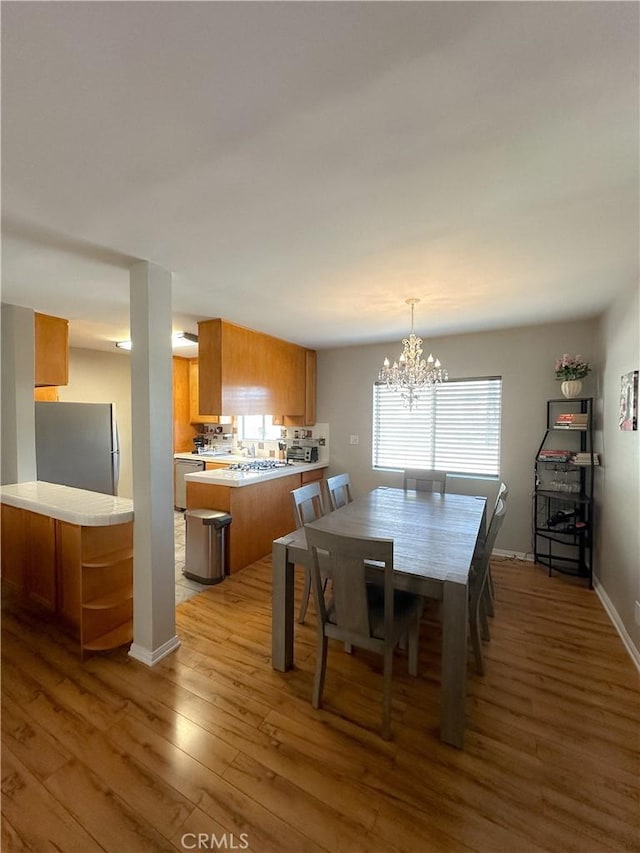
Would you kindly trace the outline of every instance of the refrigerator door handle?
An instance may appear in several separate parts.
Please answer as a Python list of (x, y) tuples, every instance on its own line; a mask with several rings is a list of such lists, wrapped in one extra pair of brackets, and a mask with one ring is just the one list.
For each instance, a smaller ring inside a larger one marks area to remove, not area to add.
[(117, 496), (118, 492), (120, 466), (120, 451), (118, 425), (115, 413), (115, 405), (112, 406), (112, 437), (113, 442), (112, 459), (113, 487), (113, 494)]
[(119, 477), (120, 467), (120, 454), (119, 450), (115, 450), (111, 452), (112, 458), (113, 484), (113, 494), (117, 496), (118, 490)]

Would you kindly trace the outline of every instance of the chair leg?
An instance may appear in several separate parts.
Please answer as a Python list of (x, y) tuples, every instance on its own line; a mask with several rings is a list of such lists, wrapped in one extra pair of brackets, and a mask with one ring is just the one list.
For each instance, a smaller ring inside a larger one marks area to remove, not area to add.
[(469, 617), (471, 641), (475, 659), (476, 669), (479, 675), (484, 675), (484, 665), (481, 638), (478, 621), (479, 598), (470, 601), (469, 612)]
[(487, 581), (483, 593), (487, 616), (494, 617), (495, 613), (494, 600), (495, 596), (494, 591), (494, 587), (490, 565), (488, 569)]
[(485, 642), (489, 642), (491, 638), (490, 637), (489, 622), (488, 624), (486, 604), (483, 594), (479, 602), (479, 618), (481, 638)]
[(316, 668), (313, 691), (312, 706), (318, 710), (321, 706), (324, 684), (326, 667), (327, 649), (327, 639), (324, 633), (319, 633), (318, 638)]
[(382, 739), (389, 740), (391, 736), (391, 691), (392, 679), (393, 657), (393, 647), (384, 652), (384, 683), (383, 706), (382, 731)]
[(298, 620), (299, 624), (303, 624), (308, 606), (311, 589), (311, 571), (305, 566), (304, 570), (305, 572), (305, 578)]

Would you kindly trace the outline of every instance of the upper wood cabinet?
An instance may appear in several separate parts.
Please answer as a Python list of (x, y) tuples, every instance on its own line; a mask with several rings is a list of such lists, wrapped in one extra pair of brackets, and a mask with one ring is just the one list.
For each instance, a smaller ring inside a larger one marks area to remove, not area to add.
[(317, 373), (317, 354), (315, 350), (305, 350), (305, 402), (304, 425), (309, 426), (316, 424)]
[(315, 350), (305, 350), (305, 375), (304, 379), (305, 403), (303, 415), (281, 415), (277, 414), (273, 416), (273, 423), (285, 426), (313, 426), (316, 422), (317, 366), (317, 355)]
[(189, 359), (173, 356), (173, 432), (174, 452), (192, 451), (193, 445), (193, 438), (196, 432), (190, 421), (190, 368)]
[(68, 385), (68, 320), (43, 314), (35, 313), (34, 318), (35, 346), (35, 372), (34, 383), (35, 387)]
[(307, 385), (306, 380), (307, 363), (306, 350), (298, 345), (218, 319), (199, 322), (199, 405), (201, 412), (212, 414), (235, 414), (240, 415), (267, 414), (305, 418)]
[(43, 386), (34, 388), (34, 401), (56, 402), (59, 400), (58, 386)]
[(199, 424), (206, 423), (218, 423), (219, 419), (218, 415), (204, 414), (200, 413), (199, 396), (199, 363), (198, 359), (189, 359), (189, 416), (190, 422)]

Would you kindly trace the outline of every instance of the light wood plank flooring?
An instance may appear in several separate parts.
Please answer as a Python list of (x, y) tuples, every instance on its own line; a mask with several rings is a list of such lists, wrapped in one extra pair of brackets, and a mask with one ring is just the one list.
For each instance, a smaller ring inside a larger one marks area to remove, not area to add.
[(393, 691), (393, 741), (380, 740), (381, 660), (358, 651), (350, 657), (337, 645), (330, 646), (324, 710), (315, 712), (310, 705), (316, 632), (312, 605), (305, 626), (296, 626), (296, 670), (282, 675), (270, 667), (270, 560), (265, 559), (177, 607), (181, 648), (151, 670), (118, 651), (80, 663), (76, 645), (45, 619), (6, 600), (3, 607), (2, 677), (2, 851), (113, 851), (117, 853), (197, 849), (247, 849), (256, 853), (317, 851), (377, 853), (447, 851), (601, 853), (639, 849), (640, 692), (635, 669), (593, 591), (526, 563), (495, 561), (496, 613), (486, 654), (487, 674), (481, 678), (469, 670), (468, 734), (463, 752), (442, 744), (437, 737), (439, 702), (439, 633), (437, 605), (429, 606), (422, 625), (419, 679), (408, 677), (404, 653), (397, 654)]

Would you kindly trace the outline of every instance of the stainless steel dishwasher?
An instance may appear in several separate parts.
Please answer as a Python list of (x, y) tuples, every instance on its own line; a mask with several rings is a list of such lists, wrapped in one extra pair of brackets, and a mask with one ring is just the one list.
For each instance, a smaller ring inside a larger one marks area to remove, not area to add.
[(205, 469), (205, 464), (204, 460), (195, 458), (189, 459), (178, 458), (174, 460), (174, 505), (177, 510), (184, 510), (186, 507), (186, 484), (184, 478), (185, 474), (194, 473)]

